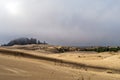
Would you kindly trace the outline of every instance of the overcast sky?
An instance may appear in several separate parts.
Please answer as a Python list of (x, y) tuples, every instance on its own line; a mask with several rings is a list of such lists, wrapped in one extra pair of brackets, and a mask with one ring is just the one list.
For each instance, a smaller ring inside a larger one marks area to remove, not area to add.
[(0, 44), (5, 43), (12, 39), (23, 37), (33, 37), (41, 40), (44, 41), (44, 40), (51, 44), (68, 45), (80, 46), (99, 45), (120, 45), (120, 0), (0, 0)]

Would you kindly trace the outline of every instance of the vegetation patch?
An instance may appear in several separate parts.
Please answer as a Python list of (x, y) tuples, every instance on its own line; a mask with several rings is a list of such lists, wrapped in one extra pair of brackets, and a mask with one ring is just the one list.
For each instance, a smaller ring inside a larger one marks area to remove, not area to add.
[(120, 49), (120, 47), (99, 47), (95, 48), (85, 48), (81, 51), (91, 51), (100, 52), (98, 53), (103, 52), (118, 52)]

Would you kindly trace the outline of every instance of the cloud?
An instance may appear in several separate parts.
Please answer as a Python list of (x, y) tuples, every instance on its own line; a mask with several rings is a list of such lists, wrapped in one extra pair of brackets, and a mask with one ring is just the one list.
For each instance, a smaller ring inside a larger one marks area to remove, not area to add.
[[(120, 18), (120, 10), (119, 5), (120, 1), (116, 0), (89, 0), (3, 0), (5, 1), (0, 1), (0, 35), (1, 43), (5, 41), (7, 42), (8, 38), (10, 39), (16, 37), (35, 37), (42, 40), (46, 40), (51, 43), (55, 44), (70, 45), (90, 45), (88, 44), (95, 45), (102, 45), (105, 43), (109, 45), (114, 45), (119, 44), (119, 40), (120, 40), (119, 36), (120, 28), (119, 29), (120, 23), (119, 24)], [(8, 3), (14, 3), (14, 1), (18, 3), (19, 3), (19, 5), (17, 11), (19, 11), (19, 14), (12, 14), (8, 11), (5, 8)]]

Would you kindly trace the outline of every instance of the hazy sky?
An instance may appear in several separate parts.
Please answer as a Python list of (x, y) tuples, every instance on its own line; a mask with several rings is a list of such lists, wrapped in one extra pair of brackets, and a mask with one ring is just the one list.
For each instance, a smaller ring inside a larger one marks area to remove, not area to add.
[(0, 0), (0, 43), (5, 43), (12, 39), (22, 37), (33, 37), (41, 40), (44, 41), (44, 40), (51, 44), (70, 45), (75, 45), (79, 46), (88, 45), (120, 45), (120, 0)]

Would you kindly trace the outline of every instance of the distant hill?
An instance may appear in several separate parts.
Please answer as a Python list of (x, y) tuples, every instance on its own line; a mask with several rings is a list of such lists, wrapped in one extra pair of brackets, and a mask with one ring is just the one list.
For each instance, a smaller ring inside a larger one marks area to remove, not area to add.
[(12, 40), (6, 44), (2, 45), (3, 46), (10, 46), (17, 45), (21, 45), (34, 44), (48, 44), (44, 41), (45, 42), (41, 42), (41, 41), (34, 38), (20, 38)]

